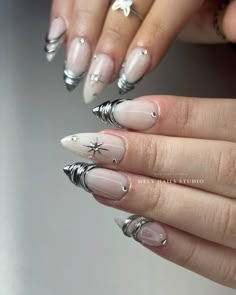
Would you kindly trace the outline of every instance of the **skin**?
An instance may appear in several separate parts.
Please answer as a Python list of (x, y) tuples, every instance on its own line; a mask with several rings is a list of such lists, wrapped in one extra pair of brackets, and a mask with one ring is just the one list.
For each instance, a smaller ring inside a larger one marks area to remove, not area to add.
[[(140, 97), (139, 100), (149, 100), (158, 104), (160, 109), (160, 118), (154, 127), (142, 133), (131, 131), (107, 130), (103, 132), (121, 137), (126, 143), (127, 151), (122, 161), (113, 166), (102, 166), (109, 169), (118, 170), (128, 176), (131, 186), (129, 191), (124, 198), (118, 201), (113, 201), (95, 195), (96, 200), (105, 205), (150, 218), (162, 224), (167, 232), (168, 236), (168, 245), (162, 248), (146, 247), (155, 253), (171, 261), (219, 283), (236, 289), (236, 131), (235, 117), (236, 109), (236, 99), (211, 99), (163, 96)], [(183, 178), (204, 180), (200, 183), (183, 183)], [(157, 180), (169, 180), (166, 183)], [(150, 147), (147, 153), (146, 146)]]
[[(212, 23), (214, 14), (217, 9), (219, 0), (168, 0), (159, 0), (135, 1), (135, 8), (144, 17), (144, 21), (141, 23), (138, 18), (131, 15), (127, 18), (121, 15), (121, 12), (115, 12), (110, 9), (109, 0), (103, 0), (101, 5), (101, 0), (94, 0), (92, 6), (89, 1), (81, 0), (54, 0), (52, 4), (51, 15), (51, 20), (58, 16), (63, 17), (67, 25), (66, 47), (68, 52), (71, 43), (76, 36), (85, 37), (91, 45), (93, 53), (98, 54), (103, 53), (108, 55), (115, 61), (115, 67), (113, 75), (110, 82), (117, 78), (122, 64), (125, 59), (132, 50), (137, 47), (143, 47), (149, 50), (152, 57), (152, 61), (148, 72), (152, 71), (160, 62), (165, 55), (172, 43), (177, 38), (187, 42), (210, 43), (220, 43), (224, 42), (215, 32)], [(236, 15), (236, 0), (233, 0), (227, 7), (220, 17), (221, 21), (222, 30), (226, 36), (228, 41), (236, 42), (236, 27), (235, 23)]]

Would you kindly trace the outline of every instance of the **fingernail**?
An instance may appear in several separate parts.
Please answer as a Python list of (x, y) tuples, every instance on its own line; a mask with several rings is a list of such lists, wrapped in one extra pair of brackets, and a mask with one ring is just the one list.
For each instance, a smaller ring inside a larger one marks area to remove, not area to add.
[(116, 219), (115, 220), (116, 224), (120, 227), (125, 235), (129, 237), (133, 237), (135, 240), (139, 242), (150, 246), (157, 247), (165, 246), (167, 243), (167, 234), (163, 227), (158, 223), (144, 217), (139, 216), (135, 215), (132, 215), (127, 218), (121, 217), (114, 218)]
[(83, 38), (75, 38), (72, 42), (69, 49), (66, 64), (65, 62), (64, 77), (64, 81), (67, 88), (70, 91), (74, 90), (78, 85), (79, 84), (88, 68), (91, 57), (91, 49), (89, 43)]
[(110, 81), (114, 70), (114, 63), (112, 59), (107, 55), (103, 54), (101, 54), (94, 56), (94, 57), (90, 67), (86, 80), (84, 88), (84, 99), (85, 103), (89, 103), (93, 101), (102, 91), (105, 87)]
[(65, 137), (61, 140), (61, 144), (66, 148), (73, 152), (74, 152), (84, 158), (86, 158), (98, 163), (109, 164), (115, 164), (121, 161), (125, 153), (125, 143), (120, 137), (107, 134), (99, 133), (83, 133), (81, 134), (77, 134)]
[(124, 94), (134, 89), (136, 85), (143, 77), (147, 71), (151, 63), (151, 57), (149, 53), (146, 49), (142, 48), (136, 48), (131, 52), (126, 61), (120, 72), (120, 75), (117, 84), (119, 89), (119, 93), (123, 95)]
[(46, 56), (49, 62), (54, 58), (60, 47), (64, 41), (66, 30), (66, 24), (63, 18), (61, 17), (56, 17), (51, 23), (50, 29), (48, 34), (46, 38), (46, 42), (45, 47)]
[(119, 200), (124, 197), (127, 193), (129, 189), (129, 182), (127, 177), (123, 174), (111, 170), (100, 168), (95, 165), (81, 162), (82, 163), (76, 163), (72, 165), (66, 166), (64, 169), (65, 174), (67, 175), (73, 184), (84, 189), (86, 191), (98, 196), (104, 197), (113, 200)]
[(115, 127), (122, 128), (127, 128), (139, 131), (150, 129), (157, 121), (159, 117), (159, 108), (157, 104), (153, 102), (149, 101), (133, 100), (129, 100), (119, 99), (121, 100), (108, 101), (93, 109), (93, 113), (102, 121), (111, 125)]

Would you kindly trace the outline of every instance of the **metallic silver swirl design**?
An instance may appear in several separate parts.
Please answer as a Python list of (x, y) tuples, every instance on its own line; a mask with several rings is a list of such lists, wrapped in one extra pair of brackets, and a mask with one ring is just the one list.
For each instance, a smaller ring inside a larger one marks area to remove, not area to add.
[(122, 129), (124, 129), (124, 127), (119, 124), (114, 117), (114, 111), (117, 105), (128, 100), (121, 99), (117, 99), (119, 100), (112, 101), (108, 101), (103, 103), (97, 107), (93, 109), (93, 112), (95, 116), (103, 122), (106, 123), (108, 123), (115, 127)]
[(53, 39), (49, 39), (48, 36), (48, 34), (45, 39), (45, 44), (44, 51), (49, 54), (55, 53), (58, 49), (58, 48), (64, 41), (65, 36), (65, 32), (64, 32), (59, 36), (58, 37), (58, 38)]
[(87, 186), (85, 179), (87, 173), (91, 170), (98, 167), (97, 166), (97, 165), (83, 162), (80, 162), (70, 165), (67, 166), (63, 169), (65, 173), (69, 178), (72, 183), (76, 186), (78, 186), (82, 188), (86, 191), (90, 193), (92, 193), (92, 192)]
[(66, 65), (65, 64), (64, 73), (64, 81), (68, 90), (71, 91), (75, 89), (83, 78), (86, 72), (84, 72), (81, 74), (77, 76), (72, 73), (72, 72), (67, 69)]
[(119, 94), (122, 95), (123, 95), (133, 90), (138, 83), (144, 78), (142, 77), (136, 81), (131, 83), (127, 81), (126, 76), (124, 72), (124, 67), (122, 67), (119, 78), (117, 82), (117, 85), (119, 89)]
[[(153, 222), (153, 220), (143, 217), (136, 215), (130, 215), (126, 220), (122, 228), (123, 234), (129, 237), (133, 237), (137, 242), (141, 242), (138, 238), (139, 231), (141, 230), (142, 226), (143, 226), (148, 223)], [(130, 227), (134, 222), (134, 227), (130, 233), (129, 232)]]

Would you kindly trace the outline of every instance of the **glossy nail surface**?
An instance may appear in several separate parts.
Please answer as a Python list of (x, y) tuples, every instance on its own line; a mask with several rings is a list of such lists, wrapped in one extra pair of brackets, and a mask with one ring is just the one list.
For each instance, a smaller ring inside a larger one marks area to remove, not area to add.
[(122, 69), (121, 68), (120, 76), (117, 83), (119, 90), (120, 94), (124, 94), (134, 89), (136, 85), (143, 77), (147, 71), (150, 66), (151, 62), (151, 57), (147, 50), (143, 48), (135, 48), (129, 55)]
[(153, 102), (149, 101), (141, 100), (117, 100), (112, 102), (110, 101), (106, 102), (95, 108), (93, 110), (94, 115), (105, 123), (109, 123), (111, 125), (115, 127), (122, 128), (127, 128), (140, 131), (144, 130), (149, 129), (156, 123), (159, 117), (159, 108), (157, 104)]
[(96, 165), (82, 162), (76, 163), (65, 167), (64, 170), (65, 173), (73, 184), (82, 188), (88, 192), (92, 193), (95, 195), (107, 198), (113, 200), (118, 200), (125, 196), (129, 189), (129, 181), (127, 177), (123, 174), (118, 172), (102, 168), (97, 167)]
[(45, 50), (48, 61), (52, 61), (60, 47), (64, 41), (66, 30), (66, 24), (63, 18), (62, 17), (58, 17), (54, 19), (53, 19), (50, 26), (49, 32), (46, 38)]
[[(167, 234), (163, 227), (158, 223), (153, 221), (149, 221), (147, 220), (143, 217), (139, 217), (137, 216), (129, 223), (127, 229), (126, 233), (129, 237), (133, 236), (135, 231), (136, 231), (136, 239), (142, 243), (150, 246), (157, 247), (165, 246), (167, 242)], [(127, 223), (127, 219), (123, 217), (116, 217), (115, 221), (119, 227), (123, 230), (124, 229), (124, 225)], [(145, 224), (145, 220), (147, 221)], [(143, 223), (142, 225), (142, 221), (144, 221)]]
[(96, 162), (107, 164), (115, 164), (119, 162), (123, 157), (126, 149), (124, 141), (120, 137), (107, 134), (99, 133), (85, 133), (83, 134), (77, 134), (65, 137), (61, 141), (62, 145), (66, 148), (78, 154), (82, 157), (92, 160)]
[(91, 64), (86, 80), (84, 88), (84, 99), (85, 103), (89, 103), (93, 101), (96, 97), (99, 93), (100, 94), (105, 87), (110, 81), (113, 74), (114, 68), (114, 63), (112, 59), (107, 55), (103, 54), (99, 54), (94, 57)]
[(71, 91), (76, 88), (79, 83), (82, 79), (89, 66), (89, 64), (91, 57), (91, 49), (89, 43), (83, 38), (76, 38), (71, 42), (67, 57), (67, 60), (65, 64), (64, 75), (64, 79), (66, 86), (69, 91)]

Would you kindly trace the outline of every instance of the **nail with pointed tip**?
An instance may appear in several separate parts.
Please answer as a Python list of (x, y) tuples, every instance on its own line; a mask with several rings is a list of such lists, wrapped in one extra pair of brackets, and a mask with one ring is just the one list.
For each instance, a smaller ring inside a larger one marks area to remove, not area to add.
[(99, 119), (103, 122), (111, 125), (118, 128), (126, 128), (135, 130), (140, 131), (146, 130), (152, 128), (157, 122), (159, 118), (159, 106), (157, 102), (145, 100), (131, 100), (117, 99), (119, 100), (105, 102), (93, 109), (93, 114)]
[(142, 80), (147, 71), (150, 66), (151, 62), (151, 57), (149, 53), (146, 49), (142, 48), (135, 48), (130, 54), (127, 59), (127, 60), (122, 67), (117, 84), (117, 85), (119, 89), (119, 94), (123, 95), (134, 89), (138, 83)]
[(71, 42), (68, 53), (67, 57), (67, 61), (65, 62), (64, 73), (64, 80), (66, 87), (68, 91), (72, 91), (78, 86), (80, 82), (83, 78), (89, 66), (90, 61), (91, 57), (91, 49), (89, 43), (83, 38), (77, 37)]
[(103, 90), (110, 81), (113, 74), (114, 70), (115, 67), (114, 62), (111, 57), (105, 54), (97, 54), (99, 55), (95, 55), (92, 62), (85, 82), (84, 89), (84, 102), (87, 104), (92, 102)]
[(82, 133), (80, 134), (76, 134), (64, 137), (61, 141), (61, 143), (64, 147), (73, 152), (86, 159), (91, 160), (96, 163), (109, 164), (116, 164), (120, 162), (124, 156), (126, 151), (125, 144), (123, 140), (120, 137), (108, 134), (100, 133)]
[(63, 18), (61, 17), (57, 17), (55, 18), (54, 18), (51, 24), (49, 32), (46, 37), (45, 42), (45, 46), (44, 48), (46, 55), (47, 60), (50, 62), (52, 61), (59, 49), (64, 42), (65, 38), (66, 30), (66, 24)]
[(64, 166), (63, 170), (65, 174), (69, 177), (70, 175), (70, 165), (69, 165), (65, 167)]
[(97, 196), (100, 196), (112, 200), (119, 200), (123, 198), (127, 194), (129, 190), (129, 181), (127, 176), (121, 173), (107, 169), (101, 168), (94, 164), (88, 163), (81, 162), (68, 166), (66, 166), (64, 171), (74, 185), (83, 188), (84, 190)]
[(158, 223), (153, 221), (153, 220), (143, 217), (135, 215), (132, 215), (127, 218), (121, 217), (114, 218), (117, 225), (121, 228), (123, 232), (127, 237), (131, 237), (135, 240), (143, 244), (145, 244), (149, 246), (158, 247), (166, 246), (167, 242), (167, 234), (164, 228)]

